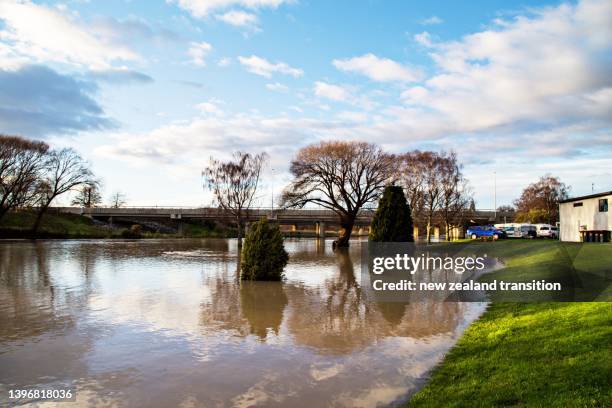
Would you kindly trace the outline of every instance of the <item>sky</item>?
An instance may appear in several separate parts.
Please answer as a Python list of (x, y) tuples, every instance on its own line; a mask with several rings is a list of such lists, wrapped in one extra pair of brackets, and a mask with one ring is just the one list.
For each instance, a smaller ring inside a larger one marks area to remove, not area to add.
[(475, 0), (470, 2), (442, 1), (183, 0), (0, 1), (0, 132), (48, 141), (53, 148), (73, 147), (86, 159), (103, 182), (105, 202), (116, 190), (125, 193), (129, 205), (210, 206), (211, 194), (203, 189), (201, 172), (212, 157), (224, 160), (236, 150), (269, 154), (257, 203), (267, 207), (289, 181), (288, 164), (299, 148), (323, 140), (360, 140), (377, 143), (392, 154), (413, 150), (456, 151), (474, 191), (477, 207), (488, 208), (511, 203), (528, 184), (549, 173), (569, 185), (573, 196), (612, 189), (612, 1), (586, 0), (576, 2)]

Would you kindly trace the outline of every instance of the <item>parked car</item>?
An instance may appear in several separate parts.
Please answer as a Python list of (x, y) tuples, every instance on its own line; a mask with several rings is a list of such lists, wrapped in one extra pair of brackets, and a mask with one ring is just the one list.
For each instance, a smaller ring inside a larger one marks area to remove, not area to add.
[(520, 224), (510, 223), (506, 223), (502, 224), (496, 224), (494, 225), (497, 229), (502, 230), (505, 232), (507, 238), (521, 238)]
[(467, 232), (467, 236), (472, 239), (485, 238), (491, 238), (495, 240), (502, 238), (507, 238), (505, 231), (498, 229), (490, 225), (486, 226), (475, 226), (468, 228)]
[(520, 235), (523, 239), (524, 238), (532, 239), (537, 237), (537, 229), (535, 225), (528, 224), (524, 224), (520, 226)]
[(537, 237), (550, 238), (557, 239), (558, 237), (558, 228), (552, 225), (548, 224), (536, 224), (537, 232)]

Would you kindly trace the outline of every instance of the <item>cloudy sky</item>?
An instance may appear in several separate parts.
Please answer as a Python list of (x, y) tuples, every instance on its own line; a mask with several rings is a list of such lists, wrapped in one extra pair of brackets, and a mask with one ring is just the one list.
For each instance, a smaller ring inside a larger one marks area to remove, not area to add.
[(88, 159), (104, 183), (105, 198), (118, 189), (127, 195), (130, 205), (209, 205), (209, 197), (202, 189), (201, 170), (211, 157), (226, 158), (234, 149), (270, 154), (260, 204), (269, 205), (272, 191), (279, 192), (288, 179), (287, 170), (290, 159), (299, 147), (324, 139), (363, 140), (379, 143), (391, 153), (414, 149), (455, 150), (464, 164), (480, 208), (492, 208), (494, 173), (497, 179), (497, 205), (511, 203), (525, 185), (550, 172), (571, 186), (573, 196), (587, 193), (612, 189), (612, 1), (587, 0), (576, 2), (536, 1), (446, 1), (182, 0), (0, 1), (0, 132), (47, 140), (52, 146), (72, 146)]

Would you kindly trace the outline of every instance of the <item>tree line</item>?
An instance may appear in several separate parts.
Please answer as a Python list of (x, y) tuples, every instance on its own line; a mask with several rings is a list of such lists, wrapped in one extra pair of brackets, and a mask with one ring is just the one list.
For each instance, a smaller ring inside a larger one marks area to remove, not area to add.
[[(86, 207), (94, 206), (101, 202), (100, 188), (101, 183), (94, 175), (89, 164), (72, 148), (52, 149), (46, 142), (26, 139), (18, 136), (0, 135), (0, 221), (12, 210), (27, 207), (35, 209), (36, 215), (32, 230), (33, 236), (37, 233), (44, 215), (52, 204), (58, 197), (70, 192), (77, 192), (70, 204)], [(124, 199), (121, 194), (117, 192), (116, 205), (123, 205)]]
[[(307, 146), (299, 150), (290, 164), (291, 182), (284, 189), (281, 198), (281, 205), (285, 208), (302, 208), (310, 203), (333, 211), (338, 214), (341, 231), (334, 243), (335, 247), (348, 247), (356, 218), (361, 210), (375, 206), (385, 187), (391, 185), (401, 186), (407, 196), (412, 216), (426, 220), (426, 237), (430, 241), (434, 214), (441, 214), (447, 230), (462, 224), (468, 211), (473, 207), (472, 191), (454, 152), (413, 151), (400, 154), (387, 153), (379, 146), (372, 143), (352, 141), (329, 141)], [(222, 162), (213, 158), (203, 172), (206, 185), (213, 194), (218, 205), (233, 214), (241, 237), (251, 204), (256, 196), (261, 170), (266, 160), (265, 153), (257, 155), (237, 151), (229, 161)]]

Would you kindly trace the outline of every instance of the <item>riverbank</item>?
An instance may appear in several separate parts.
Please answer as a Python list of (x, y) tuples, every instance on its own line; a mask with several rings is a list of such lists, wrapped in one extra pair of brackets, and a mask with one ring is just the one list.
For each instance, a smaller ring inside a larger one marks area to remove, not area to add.
[[(612, 303), (503, 303), (493, 300), (487, 311), (469, 327), (456, 345), (446, 356), (442, 363), (434, 369), (427, 385), (410, 400), (408, 407), (517, 406), (599, 407), (612, 405), (612, 392), (609, 385), (612, 365), (612, 329)], [(574, 264), (577, 271), (601, 276), (609, 273), (612, 262), (612, 244), (575, 244), (552, 241), (507, 241), (481, 244), (489, 246), (506, 260), (506, 268), (483, 276), (483, 280), (566, 279), (564, 267), (550, 268), (551, 263), (560, 262), (558, 246), (562, 246), (565, 252), (576, 257)], [(607, 288), (598, 299), (610, 299), (610, 288)]]
[[(90, 218), (73, 214), (55, 214), (49, 213), (44, 216), (36, 238), (47, 239), (96, 239), (105, 238), (109, 239), (118, 238), (176, 238), (180, 237), (201, 238), (217, 237), (221, 238), (233, 236), (233, 231), (215, 226), (195, 223), (184, 223), (181, 233), (165, 226), (152, 223), (148, 225), (140, 225), (137, 235), (132, 231), (131, 224), (127, 223), (110, 225), (111, 224), (95, 221)], [(0, 223), (0, 238), (18, 239), (25, 238), (32, 238), (31, 230), (35, 219), (35, 213), (27, 211), (21, 211), (7, 214)]]

